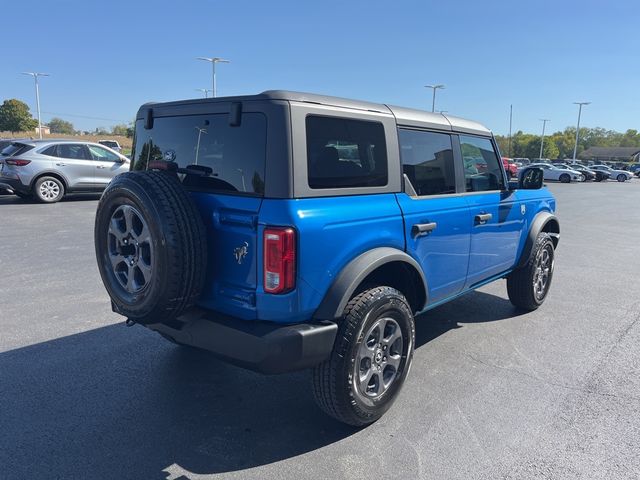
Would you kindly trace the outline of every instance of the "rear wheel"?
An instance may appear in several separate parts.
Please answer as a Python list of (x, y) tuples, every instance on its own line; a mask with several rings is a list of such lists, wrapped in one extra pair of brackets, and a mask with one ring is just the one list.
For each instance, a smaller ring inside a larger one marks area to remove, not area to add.
[(405, 297), (396, 289), (384, 285), (365, 290), (351, 299), (346, 308), (339, 329), (333, 351), (329, 359), (315, 368), (313, 372), (313, 388), (316, 401), (320, 408), (329, 415), (344, 423), (356, 426), (362, 426), (375, 422), (389, 409), (397, 397), (410, 369), (415, 341), (415, 332), (413, 315)]
[(525, 266), (512, 272), (507, 278), (507, 289), (509, 298), (512, 304), (523, 309), (531, 311), (537, 309), (544, 301), (549, 291), (553, 275), (555, 254), (553, 242), (549, 234), (545, 232), (541, 232), (537, 237), (531, 257)]
[(142, 324), (161, 323), (174, 318), (193, 305), (202, 291), (207, 260), (206, 255), (206, 242), (204, 226), (193, 202), (175, 175), (165, 172), (148, 171), (144, 172), (127, 172), (116, 177), (109, 185), (102, 196), (97, 209), (95, 227), (95, 247), (99, 270), (104, 284), (111, 298), (114, 310), (134, 321)]
[(50, 176), (45, 176), (38, 178), (34, 185), (33, 190), (35, 196), (41, 203), (53, 203), (57, 202), (63, 198), (65, 191), (64, 184), (58, 178)]
[(559, 178), (560, 182), (565, 183), (570, 183), (571, 179), (570, 175), (568, 174), (561, 174)]

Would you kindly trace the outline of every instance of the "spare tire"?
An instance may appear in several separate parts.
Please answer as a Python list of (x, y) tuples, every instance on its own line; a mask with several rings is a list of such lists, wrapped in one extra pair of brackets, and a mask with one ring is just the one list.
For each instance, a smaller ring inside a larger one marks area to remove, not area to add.
[(207, 259), (205, 227), (193, 201), (174, 173), (159, 171), (128, 172), (115, 177), (104, 192), (99, 202), (96, 215), (94, 237), (98, 268), (104, 284), (111, 298), (114, 311), (138, 323), (146, 324), (167, 322), (178, 316), (195, 303), (203, 289)]

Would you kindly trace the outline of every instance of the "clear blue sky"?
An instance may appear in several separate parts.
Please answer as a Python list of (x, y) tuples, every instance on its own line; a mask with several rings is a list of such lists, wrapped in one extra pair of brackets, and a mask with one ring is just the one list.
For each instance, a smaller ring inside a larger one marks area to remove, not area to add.
[(0, 63), (0, 99), (17, 98), (27, 102), (35, 113), (33, 81), (19, 72), (36, 70), (53, 75), (42, 80), (43, 122), (56, 115), (73, 122), (76, 128), (88, 129), (130, 121), (141, 103), (197, 97), (196, 88), (210, 87), (210, 65), (195, 60), (195, 56), (221, 56), (233, 62), (219, 67), (218, 95), (252, 94), (268, 89), (289, 89), (356, 98), (430, 110), (430, 91), (422, 86), (429, 83), (446, 83), (446, 89), (438, 92), (436, 109), (480, 121), (499, 134), (507, 133), (509, 104), (514, 108), (514, 129), (539, 133), (542, 118), (549, 118), (551, 131), (575, 124), (577, 109), (571, 102), (585, 100), (594, 102), (583, 110), (583, 125), (617, 130), (640, 129), (640, 1), (592, 1), (381, 1), (220, 1), (214, 0), (89, 2), (70, 0), (21, 2), (8, 0), (2, 8), (2, 59)]

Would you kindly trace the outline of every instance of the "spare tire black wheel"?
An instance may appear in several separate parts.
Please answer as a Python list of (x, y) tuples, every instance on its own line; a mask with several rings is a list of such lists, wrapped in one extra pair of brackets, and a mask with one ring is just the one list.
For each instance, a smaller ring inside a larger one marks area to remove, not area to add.
[(203, 289), (207, 259), (205, 228), (202, 220), (190, 196), (180, 183), (176, 175), (168, 172), (147, 171), (143, 172), (127, 172), (114, 178), (102, 195), (97, 209), (94, 236), (98, 267), (104, 284), (111, 298), (113, 310), (138, 323), (144, 324), (161, 323), (175, 318), (195, 303)]

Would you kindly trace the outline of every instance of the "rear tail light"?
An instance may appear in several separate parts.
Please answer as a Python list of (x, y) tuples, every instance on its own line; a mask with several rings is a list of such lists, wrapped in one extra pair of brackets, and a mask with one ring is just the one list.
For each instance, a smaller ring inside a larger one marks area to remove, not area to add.
[(296, 266), (296, 244), (295, 231), (291, 228), (270, 228), (265, 228), (263, 237), (264, 241), (264, 288), (265, 292), (275, 294), (280, 294), (288, 292), (295, 288)]
[(14, 159), (6, 159), (5, 162), (6, 164), (16, 166), (25, 166), (32, 162), (30, 160)]

